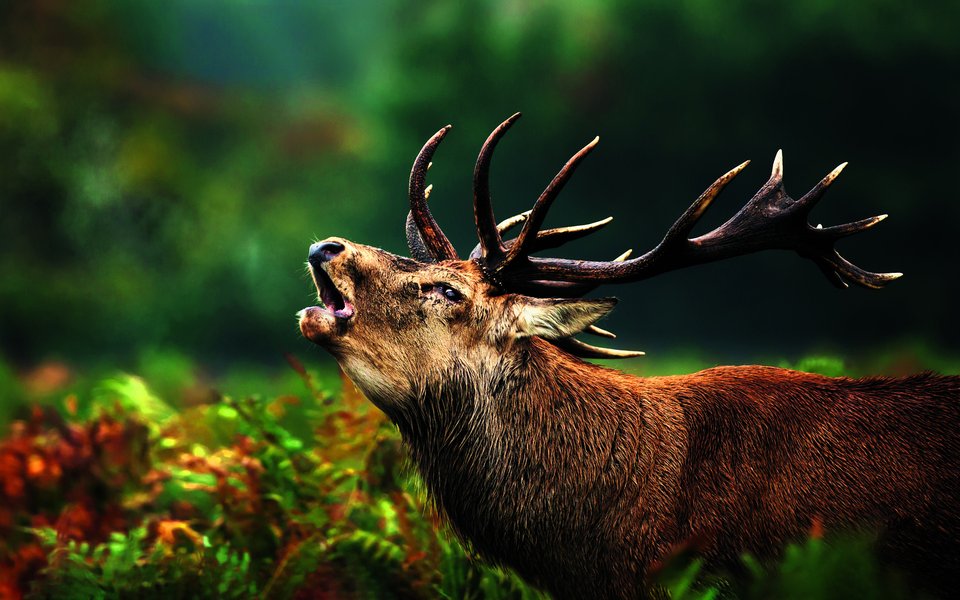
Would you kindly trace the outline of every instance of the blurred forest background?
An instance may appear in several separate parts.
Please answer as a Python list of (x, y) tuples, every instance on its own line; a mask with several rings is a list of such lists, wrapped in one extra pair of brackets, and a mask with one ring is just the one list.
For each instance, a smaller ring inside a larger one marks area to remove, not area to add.
[[(754, 161), (706, 215), (701, 232), (726, 220), (764, 183), (777, 148), (784, 148), (787, 189), (798, 197), (841, 161), (851, 164), (812, 215), (825, 226), (890, 212), (883, 226), (840, 243), (840, 251), (864, 269), (907, 273), (883, 291), (835, 290), (812, 264), (786, 252), (769, 252), (676, 272), (643, 283), (600, 290), (624, 300), (605, 325), (621, 334), (617, 346), (647, 350), (648, 357), (617, 365), (643, 374), (684, 372), (721, 363), (764, 362), (835, 375), (960, 370), (957, 171), (960, 164), (960, 4), (956, 0), (898, 1), (516, 0), (283, 0), (8, 0), (0, 3), (0, 598), (39, 597), (276, 597), (537, 598), (514, 576), (481, 566), (444, 531), (404, 463), (396, 430), (336, 372), (333, 359), (300, 338), (294, 314), (316, 298), (303, 264), (309, 243), (333, 234), (405, 254), (406, 177), (418, 149), (441, 125), (454, 123), (430, 173), (433, 212), (463, 256), (474, 246), (470, 180), (479, 145), (500, 121), (519, 109), (526, 115), (499, 146), (491, 179), (499, 218), (525, 211), (564, 161), (596, 134), (602, 141), (551, 210), (550, 227), (616, 217), (603, 233), (570, 246), (567, 256), (602, 259), (653, 247), (674, 220), (716, 177), (748, 158)], [(887, 580), (859, 545), (837, 559), (813, 533), (772, 576), (752, 562), (748, 597), (836, 598), (838, 581), (852, 586), (841, 597), (915, 597)], [(701, 576), (694, 561), (671, 586), (671, 598), (714, 598), (723, 586), (691, 583)]]
[(568, 251), (580, 257), (603, 258), (652, 247), (672, 221), (716, 176), (748, 157), (754, 161), (708, 215), (705, 227), (722, 222), (764, 182), (776, 148), (784, 147), (787, 189), (800, 195), (840, 161), (852, 163), (814, 215), (826, 225), (885, 212), (893, 217), (878, 229), (845, 242), (840, 250), (867, 269), (904, 271), (907, 277), (881, 292), (832, 289), (812, 265), (785, 253), (769, 253), (664, 276), (656, 280), (608, 291), (625, 299), (608, 324), (654, 357), (674, 348), (700, 348), (720, 361), (792, 354), (823, 346), (853, 352), (920, 341), (952, 351), (960, 350), (955, 237), (960, 210), (954, 184), (960, 157), (959, 8), (957, 2), (721, 2), (660, 0), (637, 2), (426, 1), (236, 2), (8, 1), (0, 11), (0, 345), (6, 361), (23, 366), (54, 357), (69, 361), (128, 360), (148, 349), (173, 349), (214, 365), (243, 360), (276, 361), (282, 351), (302, 349), (292, 313), (313, 301), (302, 265), (310, 241), (334, 234), (405, 253), (402, 231), (407, 171), (422, 142), (444, 123), (456, 125), (431, 171), (435, 214), (463, 253), (472, 247), (470, 180), (475, 154), (488, 131), (516, 109), (526, 113), (494, 162), (493, 186), (501, 218), (525, 210), (563, 161), (596, 133), (603, 140), (550, 215), (556, 225), (617, 217), (605, 232)]
[(907, 273), (883, 292), (833, 289), (811, 263), (779, 251), (669, 274), (648, 282), (604, 290), (624, 300), (608, 322), (626, 346), (645, 348), (652, 359), (678, 349), (697, 349), (718, 362), (754, 360), (826, 349), (849, 354), (922, 344), (955, 354), (960, 349), (956, 236), (960, 213), (955, 182), (960, 156), (959, 4), (954, 1), (793, 2), (662, 0), (616, 2), (495, 0), (274, 2), (10, 0), (0, 9), (0, 355), (18, 369), (45, 360), (130, 363), (145, 352), (173, 350), (214, 367), (247, 361), (282, 364), (282, 351), (306, 351), (292, 315), (314, 299), (303, 265), (309, 242), (334, 234), (402, 253), (408, 167), (425, 139), (448, 121), (455, 126), (431, 170), (434, 213), (463, 255), (473, 246), (470, 181), (476, 153), (488, 132), (516, 109), (526, 114), (497, 152), (492, 183), (500, 219), (526, 209), (568, 156), (597, 134), (602, 144), (577, 174), (549, 217), (556, 226), (616, 217), (607, 230), (568, 250), (570, 257), (605, 258), (653, 246), (676, 216), (716, 177), (748, 157), (754, 161), (710, 210), (702, 231), (725, 220), (765, 181), (776, 149), (784, 148), (787, 189), (799, 196), (842, 160), (851, 164), (812, 216), (825, 225), (890, 212), (883, 226), (842, 243), (841, 252), (866, 269)]

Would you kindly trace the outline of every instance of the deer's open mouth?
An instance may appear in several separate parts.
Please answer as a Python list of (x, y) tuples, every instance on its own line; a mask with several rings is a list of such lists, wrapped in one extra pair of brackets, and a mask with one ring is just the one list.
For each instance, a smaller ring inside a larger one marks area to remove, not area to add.
[(323, 304), (322, 309), (337, 319), (341, 319), (345, 320), (351, 318), (354, 314), (354, 308), (352, 304), (344, 298), (343, 294), (338, 289), (324, 269), (311, 267), (311, 272), (318, 291), (318, 296)]
[(322, 304), (304, 309), (298, 313), (301, 332), (307, 339), (326, 347), (339, 335), (355, 313), (354, 307), (334, 283), (329, 274), (322, 268), (316, 268), (311, 265), (310, 271), (317, 289), (317, 295)]

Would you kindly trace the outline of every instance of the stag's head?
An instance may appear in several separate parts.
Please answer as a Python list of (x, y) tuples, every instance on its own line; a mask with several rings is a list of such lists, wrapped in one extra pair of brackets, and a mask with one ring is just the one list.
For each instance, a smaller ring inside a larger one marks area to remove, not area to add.
[(433, 384), (438, 389), (455, 381), (484, 381), (483, 373), (505, 366), (534, 335), (561, 342), (588, 327), (614, 307), (613, 299), (548, 299), (507, 292), (493, 282), (476, 260), (417, 261), (340, 238), (329, 238), (311, 245), (308, 263), (323, 306), (308, 308), (301, 312), (300, 327), (306, 338), (328, 349), (369, 398), (386, 409)]
[[(886, 215), (834, 227), (810, 226), (807, 215), (846, 164), (838, 166), (801, 199), (790, 199), (782, 185), (782, 157), (778, 151), (770, 178), (746, 205), (723, 225), (694, 239), (689, 234), (716, 196), (748, 163), (740, 164), (717, 180), (682, 214), (655, 248), (631, 260), (629, 251), (611, 261), (585, 261), (531, 256), (598, 230), (611, 220), (555, 229), (541, 229), (548, 209), (583, 158), (597, 145), (597, 138), (574, 155), (553, 179), (529, 211), (497, 223), (492, 209), (488, 177), (491, 158), (497, 143), (520, 116), (518, 112), (492, 132), (481, 149), (474, 172), (474, 216), (479, 242), (466, 260), (461, 260), (429, 211), (426, 175), (434, 152), (451, 127), (443, 127), (424, 146), (414, 162), (409, 183), (410, 211), (405, 228), (412, 259), (339, 238), (329, 238), (311, 245), (308, 263), (323, 306), (301, 310), (300, 327), (305, 337), (329, 350), (370, 399), (385, 406), (402, 401), (432, 382), (440, 386), (456, 374), (480, 374), (522, 354), (536, 336), (578, 357), (619, 358), (643, 353), (594, 347), (572, 337), (581, 333), (614, 337), (593, 324), (613, 308), (614, 299), (582, 299), (599, 285), (640, 280), (670, 270), (770, 248), (791, 249), (814, 261), (833, 284), (846, 288), (847, 282), (878, 288), (901, 274), (868, 272), (843, 259), (834, 248), (836, 240), (874, 226)], [(518, 236), (504, 240), (505, 233), (520, 227)]]

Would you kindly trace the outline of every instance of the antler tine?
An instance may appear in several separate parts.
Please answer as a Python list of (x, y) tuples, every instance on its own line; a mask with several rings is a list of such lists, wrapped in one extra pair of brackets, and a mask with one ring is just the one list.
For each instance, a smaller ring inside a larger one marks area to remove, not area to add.
[(890, 215), (882, 214), (854, 222), (840, 225), (823, 228), (820, 227), (816, 228), (826, 234), (832, 235), (836, 240), (871, 228), (886, 219)]
[[(531, 245), (531, 253), (559, 247), (569, 242), (586, 236), (604, 227), (612, 221), (612, 216), (602, 220), (587, 224), (542, 230), (538, 232), (535, 240)], [(479, 243), (470, 254), (471, 259), (482, 256)], [(504, 247), (509, 250), (517, 243), (516, 239), (505, 241)], [(517, 223), (522, 222), (526, 218), (520, 218)]]
[(495, 271), (499, 272), (505, 270), (520, 257), (527, 257), (531, 252), (538, 233), (548, 210), (581, 161), (595, 148), (599, 141), (598, 136), (570, 158), (561, 170), (556, 175), (537, 200), (518, 237), (507, 253), (503, 261), (495, 266)]
[[(559, 247), (569, 242), (586, 236), (604, 227), (612, 221), (614, 217), (609, 217), (605, 219), (587, 224), (549, 229), (538, 232), (536, 240), (531, 251), (535, 252)], [(530, 210), (502, 222), (497, 227), (500, 234), (507, 232), (524, 221), (529, 216)], [(470, 258), (478, 258), (482, 256), (482, 249), (479, 243), (470, 253)], [(516, 243), (516, 239), (505, 241), (504, 247), (508, 249)]]
[[(705, 214), (708, 208), (725, 187), (751, 163), (747, 160), (732, 169), (719, 178), (704, 191), (698, 198), (681, 216), (668, 231), (660, 245), (666, 245), (679, 241), (686, 241), (687, 237), (701, 217)], [(781, 164), (778, 160), (777, 165)]]
[(481, 248), (481, 254), (493, 263), (500, 262), (506, 250), (503, 245), (495, 218), (491, 200), (489, 184), (489, 169), (494, 151), (500, 139), (520, 117), (521, 113), (517, 112), (503, 122), (490, 134), (480, 150), (475, 167), (473, 183), (474, 191), (474, 217)]
[(441, 129), (428, 140), (419, 153), (412, 167), (409, 182), (409, 195), (410, 211), (422, 248), (418, 248), (416, 237), (411, 235), (411, 228), (407, 229), (408, 244), (413, 255), (425, 249), (431, 261), (456, 259), (457, 255), (452, 245), (446, 237), (433, 217), (427, 204), (427, 190), (425, 185), (426, 173), (431, 164), (432, 157), (437, 147), (452, 127), (448, 125)]
[(778, 183), (782, 181), (783, 173), (783, 154), (782, 149), (778, 149), (775, 155), (771, 170), (771, 174), (769, 182)]
[(615, 333), (601, 328), (595, 325), (589, 325), (585, 330), (585, 332), (601, 337), (609, 338), (610, 339), (614, 339), (617, 337)]
[(903, 274), (898, 272), (878, 273), (867, 271), (846, 260), (835, 249), (830, 254), (813, 258), (815, 261), (834, 284), (838, 278), (843, 283), (843, 287), (847, 287), (846, 282), (849, 281), (868, 288), (879, 289), (889, 282), (900, 278)]
[(504, 220), (497, 225), (498, 232), (501, 236), (515, 228), (517, 226), (523, 223), (529, 216), (531, 212), (530, 210), (524, 212)]
[(590, 345), (573, 338), (563, 338), (558, 340), (551, 340), (551, 343), (578, 357), (585, 358), (618, 359), (644, 356), (645, 352), (641, 351), (619, 350), (606, 348)]
[(813, 188), (798, 200), (796, 204), (801, 205), (807, 214), (817, 204), (834, 181), (849, 163), (845, 162), (839, 165), (829, 173)]
[(599, 221), (586, 224), (559, 228), (555, 228), (539, 231), (535, 240), (531, 245), (531, 252), (557, 248), (571, 241), (584, 237), (601, 229), (612, 221), (614, 217), (608, 217)]

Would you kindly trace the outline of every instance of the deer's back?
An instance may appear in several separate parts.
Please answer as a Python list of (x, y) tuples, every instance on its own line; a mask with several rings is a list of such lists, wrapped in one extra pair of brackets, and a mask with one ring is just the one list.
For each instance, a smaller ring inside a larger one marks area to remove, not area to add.
[(837, 379), (767, 367), (722, 367), (687, 376), (649, 380), (648, 402), (669, 404), (682, 415), (683, 435), (680, 467), (675, 471), (677, 496), (664, 519), (670, 524), (668, 544), (696, 543), (710, 559), (732, 563), (744, 550), (769, 556), (792, 540), (800, 539), (818, 521), (829, 532), (856, 530), (880, 532), (882, 550), (895, 561), (911, 568), (935, 556), (939, 568), (960, 574), (960, 471), (956, 468), (960, 450), (960, 378), (924, 374), (905, 378)]

